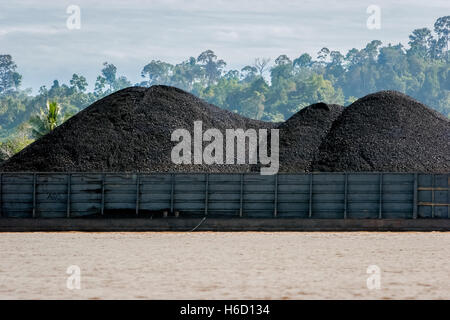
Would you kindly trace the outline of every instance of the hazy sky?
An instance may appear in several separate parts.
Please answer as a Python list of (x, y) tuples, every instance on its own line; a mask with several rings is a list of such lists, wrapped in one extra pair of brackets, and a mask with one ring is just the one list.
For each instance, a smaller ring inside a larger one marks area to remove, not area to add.
[[(118, 74), (127, 76), (133, 83), (141, 81), (140, 72), (143, 66), (154, 58), (177, 64), (190, 56), (196, 57), (206, 49), (211, 49), (228, 63), (228, 68), (240, 68), (252, 62), (255, 57), (269, 57), (273, 60), (282, 53), (294, 58), (307, 51), (314, 57), (323, 46), (344, 52), (354, 47), (360, 48), (373, 39), (381, 40), (384, 44), (401, 42), (407, 46), (408, 36), (413, 29), (421, 27), (432, 27), (438, 17), (450, 14), (450, 0), (411, 0), (397, 1), (375, 0), (344, 1), (328, 0), (315, 1), (285, 0), (158, 0), (96, 1), (0, 0), (0, 54), (10, 53), (19, 67), (19, 71), (23, 76), (23, 87), (32, 87), (36, 91), (40, 85), (51, 85), (54, 78), (66, 83), (74, 72), (86, 76), (91, 88), (105, 60), (118, 66)], [(365, 10), (372, 4), (381, 7), (381, 30), (370, 30), (365, 26), (369, 15)], [(66, 12), (69, 5), (78, 5), (81, 10), (81, 29), (69, 30), (65, 24), (69, 16)]]

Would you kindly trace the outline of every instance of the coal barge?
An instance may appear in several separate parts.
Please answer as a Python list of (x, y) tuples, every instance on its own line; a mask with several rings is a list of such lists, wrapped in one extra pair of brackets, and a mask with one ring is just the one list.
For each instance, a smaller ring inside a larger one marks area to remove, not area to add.
[(242, 174), (232, 173), (158, 173), (152, 174), (130, 173), (2, 173), (0, 177), (0, 195), (1, 205), (0, 231), (230, 231), (450, 231), (450, 174), (406, 173), (315, 173), (281, 174), (267, 176), (249, 173)]

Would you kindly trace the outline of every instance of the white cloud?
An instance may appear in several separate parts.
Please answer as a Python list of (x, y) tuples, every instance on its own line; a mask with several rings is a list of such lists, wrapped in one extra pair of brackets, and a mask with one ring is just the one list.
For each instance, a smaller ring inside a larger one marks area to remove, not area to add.
[(65, 30), (61, 28), (60, 29), (54, 28), (50, 26), (34, 25), (28, 25), (24, 26), (0, 28), (0, 36), (2, 36), (9, 35), (14, 36), (17, 34), (22, 34), (31, 36), (38, 35), (50, 36), (53, 35), (60, 33), (65, 32)]
[(215, 34), (215, 38), (216, 38), (220, 41), (234, 41), (239, 39), (239, 33), (235, 31), (230, 31), (220, 30), (222, 31), (217, 31)]

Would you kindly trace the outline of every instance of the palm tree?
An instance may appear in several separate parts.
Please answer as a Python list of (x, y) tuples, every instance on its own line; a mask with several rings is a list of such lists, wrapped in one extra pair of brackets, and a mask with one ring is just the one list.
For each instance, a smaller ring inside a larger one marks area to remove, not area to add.
[(60, 107), (57, 102), (48, 102), (47, 100), (46, 110), (41, 109), (39, 114), (31, 117), (29, 121), (32, 129), (31, 133), (34, 139), (38, 139), (47, 134), (68, 119), (72, 115), (68, 114), (63, 116), (60, 112)]

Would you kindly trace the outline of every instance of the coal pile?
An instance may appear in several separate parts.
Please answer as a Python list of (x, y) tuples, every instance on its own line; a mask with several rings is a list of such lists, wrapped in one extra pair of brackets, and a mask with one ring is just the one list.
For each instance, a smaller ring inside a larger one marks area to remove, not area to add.
[(141, 172), (193, 172), (236, 172), (259, 171), (258, 167), (245, 165), (198, 165), (174, 164), (171, 160), (171, 150), (178, 142), (171, 142), (171, 134), (176, 129), (183, 128), (189, 130), (192, 135), (194, 121), (201, 120), (203, 124), (203, 131), (209, 128), (216, 128), (223, 132), (227, 129), (236, 128), (272, 128), (273, 124), (249, 119), (209, 104), (193, 95), (173, 87), (163, 86), (154, 86), (150, 88), (134, 87), (126, 88), (110, 95), (94, 103), (45, 136), (35, 142), (2, 164), (0, 170), (4, 171), (79, 172), (101, 171), (106, 172), (134, 171)]
[(174, 164), (171, 159), (172, 148), (179, 142), (171, 142), (171, 135), (175, 129), (186, 129), (192, 133), (195, 121), (202, 120), (203, 132), (209, 128), (215, 128), (224, 133), (228, 129), (267, 129), (278, 128), (280, 132), (280, 172), (340, 171), (421, 172), (450, 172), (450, 122), (447, 118), (406, 95), (393, 91), (383, 91), (361, 98), (348, 107), (319, 103), (306, 107), (283, 123), (277, 124), (249, 119), (209, 104), (193, 95), (173, 87), (155, 86), (150, 88), (132, 87), (116, 92), (94, 103), (51, 132), (0, 165), (0, 171), (71, 172), (260, 172), (260, 165), (240, 165)]
[(320, 146), (319, 151), (313, 165), (314, 171), (372, 171), (450, 173), (450, 121), (442, 115), (404, 94), (393, 91), (382, 91), (362, 97), (344, 110), (339, 118), (333, 123), (332, 127)]
[(317, 103), (302, 109), (278, 127), (280, 135), (280, 172), (307, 172), (311, 171), (312, 164), (321, 143), (323, 139), (327, 134), (333, 123), (343, 111), (344, 107), (333, 104)]

